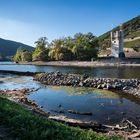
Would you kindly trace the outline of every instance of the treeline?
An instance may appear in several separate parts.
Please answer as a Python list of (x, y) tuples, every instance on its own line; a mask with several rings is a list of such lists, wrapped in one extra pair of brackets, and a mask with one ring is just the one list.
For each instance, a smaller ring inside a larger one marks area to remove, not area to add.
[(37, 47), (33, 50), (35, 51), (30, 52), (24, 49), (18, 49), (14, 57), (13, 56), (13, 60), (17, 62), (22, 61), (57, 61), (61, 60), (68, 61), (72, 60), (87, 61), (93, 60), (97, 58), (98, 50), (98, 42), (97, 38), (90, 32), (85, 34), (79, 33), (75, 34), (74, 37), (67, 37), (53, 40), (51, 43), (49, 43), (47, 38), (45, 37), (39, 38), (38, 41), (35, 42), (36, 46)]

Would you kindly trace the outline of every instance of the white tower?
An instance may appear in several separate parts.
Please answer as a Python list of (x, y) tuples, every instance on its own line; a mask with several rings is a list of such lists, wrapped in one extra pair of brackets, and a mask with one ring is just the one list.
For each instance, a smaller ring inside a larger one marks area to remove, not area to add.
[(123, 50), (124, 46), (124, 42), (123, 44), (124, 40), (124, 37), (122, 27), (121, 25), (119, 31), (117, 31), (111, 32), (111, 54), (113, 57), (120, 58), (125, 57), (125, 55)]

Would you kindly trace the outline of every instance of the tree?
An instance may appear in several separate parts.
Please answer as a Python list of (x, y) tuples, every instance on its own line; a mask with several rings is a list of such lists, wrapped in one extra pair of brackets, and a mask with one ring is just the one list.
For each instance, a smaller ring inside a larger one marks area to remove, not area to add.
[(62, 40), (60, 39), (56, 39), (52, 41), (50, 50), (48, 55), (51, 59), (52, 60), (60, 60), (62, 57), (61, 50)]
[(13, 58), (13, 59), (15, 62), (26, 61), (28, 62), (32, 60), (32, 57), (31, 52), (30, 52), (25, 49), (18, 48), (16, 53), (14, 57)]
[(72, 47), (72, 52), (73, 52), (77, 60), (91, 60), (92, 58), (96, 58), (97, 56), (97, 52), (98, 52), (97, 48), (98, 44), (98, 40), (96, 38), (93, 34), (89, 32), (89, 33), (86, 34), (78, 33), (74, 35), (74, 39), (75, 43), (73, 44), (75, 44), (73, 48)]
[(98, 45), (98, 41), (96, 37), (91, 33), (90, 32), (86, 34), (79, 33), (75, 34), (73, 38), (71, 37), (66, 37), (61, 39), (57, 39), (52, 41), (50, 49), (49, 54), (48, 54), (52, 61), (53, 60), (81, 60), (79, 61), (86, 60), (90, 60), (97, 57), (98, 50), (97, 49)]
[(63, 47), (68, 49), (69, 50), (73, 51), (72, 50), (72, 49), (75, 44), (74, 39), (73, 38), (69, 36), (70, 37), (67, 37), (63, 38)]
[(32, 56), (31, 52), (27, 51), (24, 51), (21, 56), (21, 60), (25, 62), (25, 61), (29, 62), (32, 61)]
[(48, 42), (46, 37), (42, 37), (38, 39), (39, 40), (35, 42), (36, 46), (36, 48), (33, 53), (32, 56), (33, 61), (44, 61), (48, 60), (48, 55), (49, 49), (46, 48), (46, 45), (48, 45)]
[(73, 55), (71, 51), (72, 50), (67, 49), (69, 48), (64, 47), (63, 43), (64, 45), (64, 40), (62, 39), (55, 39), (57, 40), (53, 40), (51, 44), (52, 46), (49, 52), (49, 57), (53, 60), (71, 60)]
[(22, 53), (22, 49), (20, 48), (18, 48), (15, 55), (14, 54), (13, 60), (16, 62), (22, 61), (22, 57), (21, 59)]

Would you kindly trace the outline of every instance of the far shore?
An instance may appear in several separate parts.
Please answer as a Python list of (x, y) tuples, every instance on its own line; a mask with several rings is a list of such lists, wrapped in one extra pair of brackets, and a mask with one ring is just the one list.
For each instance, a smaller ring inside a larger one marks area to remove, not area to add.
[(133, 61), (110, 61), (112, 60), (108, 61), (49, 61), (45, 62), (41, 61), (27, 62), (19, 62), (19, 64), (24, 64), (35, 65), (50, 66), (62, 66), (77, 67), (132, 67), (130, 66), (135, 67), (140, 67), (140, 60), (139, 58), (137, 62)]

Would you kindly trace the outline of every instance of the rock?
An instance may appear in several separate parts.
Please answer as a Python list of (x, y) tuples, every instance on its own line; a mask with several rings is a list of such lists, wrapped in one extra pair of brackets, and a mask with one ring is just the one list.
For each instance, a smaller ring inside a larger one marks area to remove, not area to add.
[(83, 82), (80, 82), (79, 85), (81, 87), (83, 87)]
[(101, 86), (103, 90), (104, 89), (106, 88), (106, 84), (102, 84)]
[(102, 87), (103, 86), (99, 85), (98, 84), (97, 89), (101, 89)]
[(56, 77), (61, 75), (60, 71), (56, 71), (58, 72), (54, 73), (55, 78)]
[(83, 79), (87, 79), (89, 76), (86, 74), (84, 74), (83, 77)]
[(112, 89), (112, 86), (109, 84), (107, 84), (106, 89), (108, 90)]
[(123, 87), (123, 90), (127, 90), (131, 89), (127, 86)]

